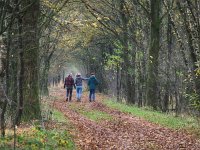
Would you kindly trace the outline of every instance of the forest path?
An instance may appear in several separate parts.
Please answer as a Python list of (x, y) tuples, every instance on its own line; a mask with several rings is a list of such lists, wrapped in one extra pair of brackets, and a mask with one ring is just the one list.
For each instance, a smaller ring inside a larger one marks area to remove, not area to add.
[[(137, 117), (135, 117), (129, 114), (123, 113), (117, 110), (112, 109), (103, 104), (102, 101), (105, 97), (97, 94), (96, 98), (96, 102), (88, 102), (88, 92), (83, 93), (82, 100), (81, 102), (76, 102), (75, 93), (73, 93), (73, 97), (72, 102), (65, 102), (65, 89), (56, 89), (52, 89), (50, 93), (51, 96), (55, 97), (55, 102), (54, 100), (53, 106), (64, 114), (73, 125), (74, 129), (71, 129), (71, 132), (74, 136), (74, 140), (78, 148), (82, 150), (181, 150), (200, 150), (200, 141), (192, 136), (187, 134), (182, 131), (178, 131), (166, 128), (149, 122)], [(102, 113), (108, 117), (104, 117), (97, 119), (92, 119), (87, 116), (93, 115), (97, 115), (98, 113)]]

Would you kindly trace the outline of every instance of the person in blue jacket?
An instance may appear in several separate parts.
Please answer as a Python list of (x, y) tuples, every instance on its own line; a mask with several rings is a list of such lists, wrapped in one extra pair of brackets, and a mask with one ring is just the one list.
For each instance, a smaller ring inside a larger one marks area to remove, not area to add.
[(88, 81), (89, 91), (89, 100), (90, 102), (95, 101), (95, 91), (96, 87), (99, 83), (99, 82), (96, 78), (94, 73), (91, 73), (91, 75)]

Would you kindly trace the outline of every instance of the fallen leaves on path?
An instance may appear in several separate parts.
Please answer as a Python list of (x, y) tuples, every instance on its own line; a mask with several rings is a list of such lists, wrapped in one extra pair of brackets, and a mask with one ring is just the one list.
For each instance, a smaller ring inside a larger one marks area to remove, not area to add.
[[(88, 96), (83, 93), (82, 102), (77, 102), (74, 98), (71, 103), (65, 101), (65, 91), (60, 89), (56, 90), (52, 91), (52, 95), (58, 99), (54, 103), (54, 107), (63, 112), (65, 116), (69, 119), (75, 129), (71, 132), (74, 136), (75, 142), (79, 149), (84, 150), (107, 150), (105, 149), (114, 150), (179, 150), (196, 150), (200, 149), (200, 141), (192, 136), (187, 134), (182, 131), (178, 131), (166, 128), (149, 122), (144, 120), (116, 110), (109, 108), (101, 103), (101, 96), (97, 96), (97, 102), (88, 103)], [(80, 114), (71, 107), (69, 107), (72, 103), (78, 107), (83, 107), (87, 110), (98, 110), (109, 114), (114, 118), (110, 120), (104, 120), (97, 122), (91, 120)]]

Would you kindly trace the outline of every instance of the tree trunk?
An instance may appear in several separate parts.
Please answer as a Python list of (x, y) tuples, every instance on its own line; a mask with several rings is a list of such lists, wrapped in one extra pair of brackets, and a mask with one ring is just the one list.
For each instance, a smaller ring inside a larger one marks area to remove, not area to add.
[(192, 70), (192, 74), (195, 84), (195, 91), (198, 95), (200, 98), (200, 77), (199, 75), (195, 75), (196, 68), (197, 70), (198, 68), (199, 67), (195, 64), (198, 62), (198, 55), (197, 57), (194, 41), (195, 38), (192, 32), (192, 29), (191, 29), (189, 20), (187, 20), (186, 8), (184, 9), (181, 5), (180, 1), (177, 1), (177, 5), (182, 18), (183, 18), (184, 24), (186, 31), (188, 40), (188, 44), (190, 51), (190, 56), (192, 63), (193, 67)]
[(148, 72), (148, 81), (147, 100), (147, 104), (155, 109), (157, 109), (158, 93), (157, 94), (158, 88), (157, 89), (158, 72), (158, 61), (160, 45), (160, 14), (160, 6), (161, 1), (159, 0), (151, 0), (151, 39), (149, 53)]
[(163, 112), (166, 112), (168, 109), (169, 102), (170, 88), (170, 75), (171, 65), (171, 61), (172, 45), (172, 27), (170, 17), (168, 14), (168, 20), (167, 35), (167, 44), (168, 48), (167, 57), (167, 61), (166, 74), (167, 78), (166, 87), (163, 105)]
[(40, 12), (39, 4), (39, 0), (23, 0), (21, 3), (22, 9), (27, 7), (26, 12), (23, 16), (22, 20), (23, 30), (23, 52), (24, 62), (23, 61), (21, 65), (24, 63), (24, 75), (23, 92), (24, 103), (23, 108), (24, 120), (34, 119), (40, 117), (40, 113), (39, 94), (39, 83), (38, 79), (39, 73), (39, 65), (38, 61), (39, 49), (38, 25), (39, 14)]
[(117, 85), (117, 101), (120, 102), (121, 102), (120, 95), (120, 78), (119, 77), (120, 73), (119, 64), (117, 66), (116, 79), (117, 83), (116, 87)]
[(22, 41), (23, 43), (22, 34), (22, 20), (21, 16), (18, 16), (18, 30), (19, 38), (18, 36), (19, 52), (19, 58), (20, 62), (19, 63), (20, 67), (19, 80), (19, 100), (17, 110), (17, 112), (14, 124), (15, 124), (19, 125), (20, 123), (23, 112), (24, 96), (23, 85), (24, 87), (24, 69), (25, 71), (24, 64), (24, 54), (23, 45)]
[(135, 79), (133, 77), (132, 79), (129, 71), (130, 67), (129, 57), (128, 42), (128, 19), (126, 15), (125, 8), (125, 2), (126, 1), (122, 0), (120, 2), (120, 12), (121, 16), (122, 24), (123, 31), (121, 40), (123, 48), (123, 55), (124, 65), (123, 63), (124, 69), (123, 68), (125, 80), (126, 88), (125, 86), (126, 91), (127, 101), (129, 103), (135, 103), (133, 93), (134, 95), (134, 91), (131, 90), (133, 90), (132, 87), (131, 81)]
[[(10, 55), (11, 39), (11, 25), (8, 30), (6, 45), (6, 50), (7, 48), (6, 55), (6, 69), (5, 67), (6, 73), (6, 92), (3, 94), (6, 94), (9, 98), (10, 92)], [(6, 128), (5, 121), (5, 115), (7, 107), (8, 102), (6, 98), (5, 101), (4, 100), (1, 114), (1, 134), (4, 138), (5, 134), (5, 126)]]

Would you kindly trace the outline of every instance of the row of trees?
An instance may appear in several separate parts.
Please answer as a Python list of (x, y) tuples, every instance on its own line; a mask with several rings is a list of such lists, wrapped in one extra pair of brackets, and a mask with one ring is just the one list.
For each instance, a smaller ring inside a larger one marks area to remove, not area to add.
[(5, 133), (5, 119), (6, 115), (11, 114), (12, 118), (14, 124), (19, 124), (22, 116), (22, 113), (31, 118), (34, 118), (35, 116), (39, 116), (40, 112), (39, 103), (38, 70), (39, 63), (38, 59), (39, 53), (39, 47), (38, 24), (40, 8), (39, 5), (39, 0), (29, 1), (24, 1), (14, 0), (12, 1), (1, 1), (1, 25), (0, 32), (2, 45), (1, 46), (2, 63), (1, 74), (1, 85), (2, 91), (4, 91), (3, 95), (5, 99), (1, 99), (1, 127), (2, 135), (6, 134)]
[(20, 123), (21, 118), (27, 120), (41, 117), (40, 102), (40, 95), (48, 95), (48, 86), (50, 81), (58, 82), (62, 80), (65, 75), (65, 71), (73, 65), (86, 74), (94, 70), (101, 83), (98, 90), (110, 94), (114, 94), (119, 102), (124, 101), (131, 104), (135, 104), (140, 107), (144, 106), (148, 106), (165, 112), (171, 109), (176, 111), (177, 114), (188, 109), (191, 103), (199, 111), (200, 99), (200, 94), (199, 79), (200, 71), (199, 67), (200, 35), (200, 2), (196, 0), (90, 0), (22, 0), (0, 0), (0, 43), (1, 49), (0, 56), (1, 60), (0, 67), (1, 86), (0, 91), (1, 96), (0, 104), (1, 126), (3, 136), (5, 133), (5, 120), (11, 120), (13, 125)]
[[(28, 121), (34, 119), (41, 119), (40, 96), (42, 94), (48, 94), (48, 74), (50, 66), (50, 61), (54, 55), (54, 60), (56, 57), (63, 56), (62, 52), (61, 53), (62, 48), (58, 48), (58, 37), (61, 37), (64, 30), (56, 30), (58, 26), (61, 26), (60, 22), (56, 21), (55, 17), (66, 5), (70, 1), (66, 0), (45, 1), (35, 0), (1, 0), (0, 3), (0, 42), (0, 57), (1, 61), (0, 66), (0, 98), (0, 111), (1, 133), (4, 137), (6, 125), (10, 125), (12, 126), (19, 125), (21, 121)], [(56, 64), (60, 63), (61, 65), (65, 58), (64, 56)], [(56, 49), (60, 51), (56, 53)], [(53, 62), (51, 65), (54, 66)], [(56, 62), (56, 60), (51, 61)]]
[(103, 82), (103, 87), (106, 88), (106, 82), (111, 91), (117, 90), (113, 93), (117, 96), (118, 101), (125, 99), (126, 102), (140, 106), (150, 106), (155, 109), (164, 111), (175, 110), (177, 114), (182, 111), (191, 110), (191, 103), (198, 111), (200, 106), (199, 79), (199, 39), (200, 34), (199, 30), (200, 26), (200, 2), (196, 0), (166, 0), (162, 1), (158, 0), (121, 0), (113, 1), (111, 0), (97, 1), (82, 0), (88, 12), (95, 18), (88, 28), (94, 28), (84, 34), (91, 39), (87, 44), (82, 44), (82, 49), (78, 58), (83, 61), (88, 70), (95, 70)]

